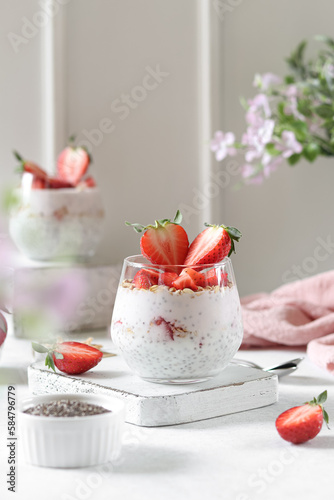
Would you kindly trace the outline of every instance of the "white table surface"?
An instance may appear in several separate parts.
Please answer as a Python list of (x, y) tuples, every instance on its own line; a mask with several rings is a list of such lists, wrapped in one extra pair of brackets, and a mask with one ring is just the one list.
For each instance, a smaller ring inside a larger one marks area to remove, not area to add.
[[(25, 369), (34, 360), (29, 341), (15, 339), (10, 333), (1, 352), (0, 369), (0, 494), (1, 500), (156, 500), (255, 500), (310, 499), (334, 500), (333, 468), (334, 462), (334, 431), (324, 427), (315, 439), (302, 445), (294, 446), (282, 440), (277, 433), (274, 423), (277, 416), (287, 408), (300, 404), (328, 388), (329, 398), (326, 408), (334, 423), (334, 378), (316, 367), (305, 359), (296, 373), (279, 382), (279, 403), (267, 407), (190, 424), (156, 428), (142, 428), (127, 424), (122, 456), (116, 463), (103, 466), (73, 470), (40, 468), (25, 464), (20, 453), (20, 441), (17, 447), (18, 456), (17, 467), (16, 493), (7, 492), (6, 475), (8, 471), (6, 442), (7, 432), (7, 385), (16, 386), (17, 399), (29, 396)], [(305, 354), (302, 350), (290, 350), (240, 351), (237, 357), (251, 360), (266, 366)], [(85, 337), (76, 336), (79, 341)]]

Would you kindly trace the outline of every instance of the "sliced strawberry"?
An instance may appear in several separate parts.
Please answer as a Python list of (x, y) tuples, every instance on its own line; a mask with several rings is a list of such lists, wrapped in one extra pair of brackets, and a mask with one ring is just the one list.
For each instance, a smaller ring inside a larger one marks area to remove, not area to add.
[(46, 181), (37, 177), (33, 176), (33, 178), (31, 186), (32, 189), (46, 189)]
[(303, 443), (315, 437), (320, 431), (323, 424), (323, 419), (328, 425), (328, 413), (324, 410), (323, 405), (327, 398), (327, 391), (324, 391), (322, 394), (301, 406), (294, 407), (282, 413), (276, 420), (276, 428), (281, 437), (285, 440), (297, 444)]
[(172, 284), (173, 287), (179, 290), (182, 290), (186, 288), (192, 289), (193, 291), (197, 291), (198, 287), (197, 286), (189, 274), (185, 273), (183, 274), (181, 273), (180, 275)]
[(80, 181), (77, 185), (78, 188), (91, 188), (96, 187), (96, 183), (94, 178), (91, 176), (88, 177)]
[(136, 274), (133, 280), (133, 284), (134, 284), (136, 288), (143, 288), (148, 289), (152, 286), (158, 284), (159, 277), (159, 273), (157, 271), (146, 269), (140, 269)]
[(202, 273), (198, 272), (193, 269), (189, 268), (185, 268), (181, 273), (180, 276), (188, 275), (192, 280), (197, 287), (199, 286), (204, 287), (205, 285), (205, 277)]
[[(205, 282), (205, 285), (202, 286), (227, 286), (228, 282), (228, 274), (226, 273), (220, 273), (220, 269), (210, 269), (210, 270), (203, 273)], [(219, 278), (219, 273), (220, 275), (220, 281)]]
[(178, 274), (173, 272), (163, 272), (165, 273), (161, 273), (159, 277), (159, 284), (171, 287), (173, 282), (174, 281), (178, 278)]
[(32, 162), (23, 159), (23, 157), (16, 151), (14, 151), (14, 155), (16, 159), (20, 162), (20, 166), (18, 170), (22, 172), (26, 172), (30, 173), (34, 175), (34, 178), (42, 179), (46, 180), (48, 176), (47, 172), (40, 167), (36, 164)]
[(88, 153), (84, 148), (80, 147), (76, 147), (68, 146), (61, 152), (58, 158), (57, 163), (57, 169), (58, 177), (64, 181), (66, 181), (75, 186), (77, 185), (86, 172), (90, 163), (90, 157)]
[(71, 188), (75, 187), (73, 185), (68, 182), (57, 178), (51, 177), (47, 177), (47, 178), (45, 181), (46, 188), (53, 189)]
[(49, 348), (33, 342), (32, 347), (38, 352), (47, 354), (44, 364), (55, 371), (55, 366), (61, 371), (68, 374), (73, 375), (81, 374), (89, 370), (95, 366), (101, 361), (103, 354), (100, 350), (84, 343), (69, 341), (71, 342), (63, 342)]
[(188, 252), (189, 243), (186, 231), (180, 225), (182, 218), (182, 214), (178, 211), (172, 223), (169, 219), (156, 220), (154, 225), (144, 226), (140, 224), (132, 224), (126, 221), (126, 225), (132, 226), (138, 234), (145, 231), (140, 242), (141, 252), (144, 257), (154, 264), (165, 265), (182, 265)]
[(158, 317), (154, 322), (155, 325), (161, 327), (165, 337), (172, 339), (170, 340), (174, 340), (174, 332), (175, 328), (173, 328), (171, 323), (167, 321), (163, 318), (162, 317)]
[(190, 246), (184, 264), (187, 266), (191, 266), (204, 264), (207, 265), (220, 262), (227, 256), (228, 256), (235, 250), (234, 241), (239, 241), (241, 234), (236, 228), (221, 226), (210, 225), (206, 224), (208, 227), (197, 236)]

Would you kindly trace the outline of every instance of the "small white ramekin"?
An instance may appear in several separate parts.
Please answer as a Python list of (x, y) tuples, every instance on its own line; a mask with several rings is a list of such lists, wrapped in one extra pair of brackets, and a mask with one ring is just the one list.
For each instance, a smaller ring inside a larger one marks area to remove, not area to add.
[[(31, 397), (21, 401), (18, 408), (19, 438), (26, 462), (38, 466), (47, 467), (70, 468), (92, 466), (105, 463), (116, 459), (121, 451), (123, 427), (125, 415), (125, 403), (118, 399), (113, 397), (83, 394), (50, 394)], [(24, 413), (29, 407), (62, 399), (74, 400), (102, 406), (112, 412), (82, 417), (53, 417), (37, 416)]]

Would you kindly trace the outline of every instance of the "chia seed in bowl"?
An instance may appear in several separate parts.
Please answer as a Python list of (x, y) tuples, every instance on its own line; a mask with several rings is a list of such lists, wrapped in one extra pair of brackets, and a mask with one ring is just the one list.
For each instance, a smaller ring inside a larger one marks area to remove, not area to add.
[(35, 406), (30, 407), (23, 412), (24, 413), (37, 416), (54, 417), (84, 417), (106, 413), (110, 413), (112, 412), (101, 406), (81, 401), (69, 400), (57, 400), (46, 403), (39, 404)]

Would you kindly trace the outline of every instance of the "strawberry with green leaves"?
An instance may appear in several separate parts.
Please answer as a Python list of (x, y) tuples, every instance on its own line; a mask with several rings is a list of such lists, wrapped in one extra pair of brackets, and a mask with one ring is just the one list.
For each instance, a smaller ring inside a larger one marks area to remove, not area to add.
[(291, 408), (280, 415), (276, 420), (276, 428), (281, 437), (285, 440), (295, 444), (300, 444), (314, 438), (320, 431), (324, 420), (328, 426), (329, 417), (323, 406), (327, 399), (327, 391), (325, 391), (316, 398), (299, 406)]
[(140, 241), (141, 252), (143, 256), (153, 264), (164, 265), (181, 265), (183, 264), (188, 252), (189, 243), (187, 234), (181, 225), (182, 220), (182, 216), (179, 209), (173, 221), (166, 219), (156, 220), (154, 225), (149, 225), (145, 226), (137, 223), (132, 224), (127, 221), (125, 225), (132, 226), (137, 233), (144, 233)]
[(41, 353), (46, 353), (45, 365), (55, 371), (55, 367), (56, 367), (63, 372), (70, 375), (76, 375), (84, 373), (97, 365), (101, 360), (103, 356), (103, 351), (84, 343), (67, 341), (69, 342), (62, 342), (52, 346), (46, 346), (33, 342), (32, 346), (35, 351)]
[(32, 162), (23, 159), (23, 158), (18, 152), (14, 151), (14, 155), (16, 159), (20, 162), (20, 166), (18, 167), (18, 171), (23, 173), (23, 177), (25, 174), (29, 174), (33, 175), (31, 189), (52, 189), (69, 188), (73, 188), (73, 184), (65, 180), (49, 176), (48, 173), (36, 164)]
[(231, 227), (212, 225), (206, 223), (207, 228), (198, 235), (189, 247), (189, 250), (184, 263), (187, 266), (204, 265), (208, 265), (221, 262), (226, 256), (230, 256), (232, 252), (235, 252), (235, 246), (234, 241), (238, 242), (242, 236), (239, 230), (233, 227)]

